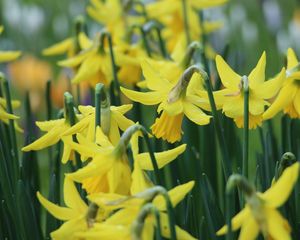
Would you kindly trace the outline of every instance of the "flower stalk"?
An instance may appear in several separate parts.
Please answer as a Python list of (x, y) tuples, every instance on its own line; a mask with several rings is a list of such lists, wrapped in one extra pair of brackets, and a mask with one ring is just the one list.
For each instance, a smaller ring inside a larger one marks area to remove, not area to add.
[(249, 82), (247, 76), (243, 76), (241, 80), (243, 88), (244, 98), (244, 128), (243, 135), (244, 139), (243, 146), (243, 175), (246, 177), (248, 177), (248, 158), (249, 152), (248, 154), (249, 148)]

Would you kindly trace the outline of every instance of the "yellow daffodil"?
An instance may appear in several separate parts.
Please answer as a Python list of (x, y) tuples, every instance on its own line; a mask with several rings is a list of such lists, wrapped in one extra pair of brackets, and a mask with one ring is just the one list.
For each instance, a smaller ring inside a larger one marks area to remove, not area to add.
[(201, 90), (202, 84), (202, 78), (200, 74), (196, 73), (190, 75), (191, 79), (187, 79), (181, 68), (177, 66), (176, 68), (167, 68), (168, 64), (164, 64), (151, 60), (144, 60), (141, 64), (147, 87), (152, 91), (146, 92), (138, 92), (122, 88), (121, 91), (130, 99), (141, 103), (145, 105), (154, 105), (159, 104), (157, 111), (158, 113), (162, 112), (151, 128), (154, 135), (158, 138), (162, 138), (172, 143), (181, 140), (181, 126), (184, 114), (192, 121), (199, 125), (204, 125), (209, 123), (210, 117), (203, 112), (200, 107), (207, 109), (208, 104), (208, 100), (200, 97), (195, 94), (196, 90)]
[[(82, 155), (92, 158), (91, 162), (86, 166), (74, 173), (68, 174), (73, 180), (83, 183), (83, 188), (85, 188), (88, 193), (101, 192), (105, 192), (125, 194), (129, 194), (131, 183), (131, 172), (128, 161), (126, 150), (126, 146), (124, 146), (122, 142), (114, 146), (108, 139), (99, 127), (97, 127), (96, 138), (96, 143), (92, 142), (80, 135), (77, 135), (77, 137), (79, 144), (68, 141), (64, 142)], [(157, 161), (158, 168), (162, 168), (185, 150), (186, 145), (182, 145), (171, 150), (158, 153), (154, 153)], [(138, 153), (137, 147), (135, 142), (133, 154), (134, 161), (138, 161), (141, 169), (146, 170), (154, 170), (148, 153)]]
[(70, 37), (65, 39), (60, 42), (53, 45), (44, 49), (41, 53), (45, 56), (53, 56), (58, 55), (67, 54), (67, 57), (70, 58), (74, 56), (82, 49), (88, 48), (90, 45), (89, 39), (88, 38), (84, 32), (80, 31), (76, 37)]
[[(131, 229), (130, 231), (132, 232), (132, 226), (146, 200), (154, 194), (156, 187), (155, 187), (137, 193), (129, 198), (125, 196), (101, 193), (89, 195), (88, 198), (103, 208), (108, 207), (112, 207), (116, 209), (122, 208), (110, 217), (106, 219), (105, 224), (111, 225), (115, 225), (123, 234), (124, 239), (130, 239), (127, 232), (124, 228)], [(169, 220), (165, 210), (167, 210), (164, 198), (160, 195), (154, 197), (152, 202), (159, 212), (162, 236), (168, 239), (170, 238)], [(194, 185), (194, 180), (178, 186), (168, 191), (168, 194), (173, 207), (174, 207), (190, 192)], [(143, 228), (142, 239), (154, 239), (154, 226), (156, 225), (155, 218), (151, 215), (146, 217)], [(176, 225), (176, 231), (177, 239), (183, 240), (188, 239), (196, 239)], [(96, 235), (95, 232), (101, 230), (100, 223), (99, 226), (91, 230), (94, 234), (88, 232), (80, 234), (81, 237), (87, 236), (91, 237)]]
[(286, 78), (283, 84), (283, 86), (278, 95), (270, 107), (266, 111), (263, 115), (263, 119), (270, 119), (280, 111), (282, 110), (292, 118), (300, 118), (300, 74), (299, 63), (295, 53), (290, 47), (287, 53), (287, 65)]
[[(286, 169), (285, 170), (279, 179), (268, 190), (263, 193), (252, 193), (246, 198), (247, 202), (245, 208), (232, 219), (232, 228), (234, 231), (241, 228), (239, 239), (255, 240), (261, 230), (265, 238), (265, 239), (282, 240), (291, 240), (290, 231), (290, 227), (288, 223), (281, 215), (277, 208), (283, 205), (286, 201), (291, 193), (297, 181), (299, 173), (299, 161)], [(217, 235), (224, 235), (227, 231), (227, 226), (223, 226), (217, 233)]]
[[(97, 35), (93, 42), (89, 43), (90, 47), (87, 48), (75, 56), (66, 60), (58, 62), (60, 66), (69, 67), (79, 67), (78, 71), (71, 81), (76, 84), (84, 81), (88, 81), (92, 86), (99, 82), (104, 84), (108, 86), (113, 78), (113, 71), (112, 67), (111, 58), (107, 48), (99, 46), (100, 42), (99, 35)], [(122, 66), (126, 64), (138, 65), (138, 60), (127, 56), (120, 51), (116, 48), (114, 48), (115, 59), (118, 66)]]
[[(167, 42), (167, 46), (169, 51), (173, 51), (177, 47), (181, 45), (185, 48), (187, 45), (186, 31), (185, 27), (183, 10), (182, 1), (166, 0), (161, 0), (159, 1), (152, 2), (146, 5), (147, 13), (153, 18), (157, 19), (161, 22), (166, 26), (162, 31), (163, 35)], [(201, 29), (201, 24), (194, 24), (195, 22), (199, 23), (200, 20), (198, 12), (196, 10), (217, 6), (224, 4), (227, 0), (207, 1), (198, 1), (194, 0), (192, 1), (186, 1), (186, 9), (188, 29), (190, 41), (199, 40), (199, 38), (203, 32), (209, 33), (218, 29), (223, 25), (222, 22), (217, 21), (215, 22), (209, 22), (205, 21), (203, 24), (203, 29)]]
[[(14, 60), (18, 58), (21, 54), (21, 52), (19, 51), (0, 51), (0, 63), (13, 61)], [(0, 25), (0, 34), (4, 31), (4, 27)]]
[[(249, 86), (249, 128), (256, 128), (257, 126), (262, 124), (264, 109), (265, 105), (269, 105), (268, 99), (270, 99), (276, 95), (280, 89), (285, 76), (285, 69), (283, 68), (281, 72), (273, 79), (265, 81), (266, 53), (264, 52), (261, 57), (256, 66), (247, 77)], [(234, 72), (227, 64), (222, 57), (218, 55), (216, 58), (216, 65), (221, 81), (225, 88), (215, 92), (216, 102), (223, 107), (222, 108), (225, 115), (233, 119), (238, 127), (243, 127), (244, 109), (244, 102), (243, 85), (242, 76)]]
[(43, 206), (52, 215), (56, 218), (65, 222), (60, 228), (51, 233), (51, 238), (59, 240), (69, 240), (80, 239), (82, 238), (75, 237), (74, 234), (77, 231), (82, 231), (87, 230), (86, 214), (88, 209), (88, 207), (85, 203), (81, 198), (78, 192), (74, 183), (69, 178), (65, 178), (64, 185), (64, 200), (67, 207), (62, 207), (55, 204), (49, 201), (45, 198), (37, 191), (37, 195), (38, 199)]
[[(19, 117), (13, 114), (8, 113), (6, 109), (7, 108), (7, 104), (5, 99), (0, 97), (0, 120), (7, 124), (9, 123), (9, 120), (14, 120), (19, 119)], [(14, 108), (18, 108), (20, 106), (20, 102), (16, 100), (11, 101), (13, 109)], [(16, 122), (14, 122), (16, 130), (20, 132), (24, 132), (23, 131), (20, 127)]]
[[(112, 142), (113, 146), (117, 144), (120, 138), (120, 133), (119, 129), (124, 131), (130, 126), (134, 124), (134, 122), (124, 116), (127, 112), (131, 110), (132, 106), (130, 103), (126, 105), (118, 106), (119, 107), (114, 106), (110, 106), (109, 111), (101, 114), (102, 118), (103, 131), (108, 135), (108, 139)], [(63, 134), (70, 135), (75, 134), (79, 132), (87, 132), (83, 133), (89, 141), (94, 141), (95, 137), (95, 108), (91, 106), (79, 106), (78, 108), (83, 117), (74, 125), (70, 129)], [(103, 126), (104, 123), (106, 127)]]
[[(36, 124), (42, 131), (46, 131), (47, 133), (32, 143), (22, 148), (22, 151), (26, 151), (24, 152), (35, 150), (40, 150), (53, 145), (55, 144), (64, 138), (64, 139), (68, 139), (70, 142), (72, 139), (72, 135), (65, 136), (64, 133), (71, 127), (69, 123), (65, 118), (61, 119), (39, 122), (37, 120)], [(65, 163), (72, 158), (71, 153), (72, 155), (72, 151), (71, 149), (68, 145), (64, 145), (62, 160), (62, 163)]]

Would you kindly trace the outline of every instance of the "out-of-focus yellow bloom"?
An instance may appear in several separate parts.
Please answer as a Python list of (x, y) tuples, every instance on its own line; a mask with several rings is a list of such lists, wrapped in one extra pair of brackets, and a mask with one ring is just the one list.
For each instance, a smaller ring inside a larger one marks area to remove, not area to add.
[(263, 119), (269, 119), (276, 115), (280, 111), (282, 110), (292, 118), (300, 118), (300, 72), (299, 63), (295, 53), (290, 47), (287, 53), (287, 65), (286, 78), (280, 91), (274, 102), (272, 104), (266, 111), (263, 115)]
[[(122, 239), (131, 239), (127, 232), (123, 228), (131, 229), (132, 224), (135, 220), (145, 202), (150, 195), (153, 195), (154, 188), (145, 190), (142, 190), (131, 197), (109, 194), (105, 194), (101, 193), (88, 196), (90, 200), (96, 203), (101, 207), (112, 207), (116, 209), (122, 208), (110, 217), (106, 219), (105, 224), (114, 225), (116, 226), (116, 228), (120, 227), (120, 231), (124, 234)], [(159, 211), (162, 236), (169, 239), (170, 237), (169, 221), (166, 212), (166, 204), (164, 199), (160, 194), (153, 199), (152, 203)], [(178, 186), (167, 192), (169, 196), (173, 207), (174, 207), (190, 192), (194, 185), (194, 180)], [(144, 224), (142, 235), (142, 239), (147, 239), (152, 240), (154, 237), (154, 228), (156, 224), (155, 218), (151, 215), (146, 217)], [(195, 238), (176, 225), (176, 234), (178, 239), (185, 240), (194, 240)], [(95, 236), (95, 233), (102, 229), (100, 224), (94, 227), (96, 228), (81, 234), (78, 236), (85, 237), (83, 236), (90, 237)], [(120, 201), (120, 205), (116, 203)]]
[[(249, 89), (249, 128), (252, 129), (262, 124), (264, 109), (265, 105), (269, 105), (268, 99), (270, 99), (276, 95), (281, 87), (285, 76), (285, 69), (283, 68), (281, 72), (273, 79), (265, 81), (266, 53), (264, 52), (261, 57), (256, 66), (251, 72), (248, 77)], [(214, 93), (217, 104), (222, 106), (223, 111), (225, 115), (233, 119), (238, 127), (243, 127), (244, 109), (244, 102), (243, 87), (242, 76), (234, 72), (227, 64), (222, 57), (218, 55), (216, 58), (216, 64), (219, 75), (225, 88)]]
[[(0, 51), (0, 63), (12, 61), (18, 58), (21, 54), (21, 52), (19, 51)], [(0, 25), (0, 34), (4, 31), (4, 27)]]
[(138, 92), (122, 88), (121, 91), (130, 99), (141, 103), (145, 105), (154, 105), (159, 104), (157, 111), (158, 113), (162, 112), (162, 113), (151, 127), (153, 134), (158, 138), (162, 138), (172, 143), (181, 139), (181, 126), (184, 114), (192, 121), (199, 125), (204, 125), (209, 123), (210, 117), (203, 112), (199, 107), (207, 109), (209, 104), (207, 99), (202, 98), (196, 95), (197, 90), (201, 91), (202, 83), (202, 78), (200, 74), (194, 73), (190, 79), (186, 79), (182, 78), (183, 68), (174, 64), (164, 61), (156, 61), (148, 59), (143, 61), (141, 65), (145, 79), (147, 88), (152, 91), (146, 92)]
[(61, 207), (49, 201), (45, 198), (37, 191), (37, 195), (38, 199), (43, 206), (52, 215), (56, 218), (65, 222), (60, 228), (51, 233), (51, 238), (59, 240), (69, 240), (80, 239), (82, 238), (75, 237), (74, 234), (77, 231), (84, 231), (88, 228), (86, 220), (86, 215), (88, 207), (85, 203), (81, 198), (76, 188), (74, 183), (69, 178), (65, 178), (64, 185), (64, 201), (67, 207)]
[[(109, 113), (101, 113), (102, 121), (106, 127), (105, 131), (104, 129), (103, 129), (109, 140), (113, 145), (117, 145), (120, 139), (120, 130), (124, 131), (130, 126), (134, 124), (134, 122), (124, 116), (127, 112), (131, 110), (132, 106), (131, 104), (119, 106), (118, 107), (114, 106), (110, 106)], [(82, 113), (82, 117), (79, 122), (72, 126), (68, 131), (63, 134), (70, 135), (75, 134), (79, 132), (83, 132), (83, 133), (89, 141), (94, 142), (95, 138), (95, 108), (91, 106), (79, 106), (78, 109)]]
[[(161, 0), (160, 1), (156, 1), (146, 5), (147, 13), (153, 18), (157, 19), (161, 22), (166, 26), (162, 31), (163, 35), (167, 42), (167, 46), (169, 51), (173, 51), (177, 47), (183, 45), (185, 49), (187, 45), (184, 18), (182, 0)], [(223, 25), (222, 22), (217, 21), (215, 22), (203, 22), (203, 29), (201, 29), (200, 19), (197, 10), (203, 9), (205, 8), (218, 6), (224, 4), (226, 0), (205, 1), (201, 1), (193, 0), (191, 1), (187, 0), (186, 5), (187, 21), (190, 41), (199, 40), (199, 38), (203, 32), (209, 33), (218, 29)]]
[(42, 103), (44, 99), (44, 91), (47, 81), (52, 78), (52, 73), (50, 65), (46, 62), (36, 58), (36, 57), (30, 55), (26, 55), (21, 59), (13, 63), (9, 63), (8, 70), (12, 80), (13, 85), (20, 91), (24, 93), (26, 91), (30, 91), (30, 99), (32, 110), (35, 111), (39, 110)]
[[(100, 47), (99, 36), (96, 36), (95, 40), (89, 43), (90, 47), (87, 48), (75, 56), (66, 60), (58, 62), (60, 66), (69, 67), (75, 67), (79, 66), (78, 71), (71, 81), (77, 84), (83, 81), (87, 81), (93, 86), (100, 82), (107, 86), (108, 86), (113, 78), (113, 71), (111, 63), (111, 59), (108, 52), (108, 48), (104, 47), (104, 48)], [(122, 66), (127, 64), (132, 65), (139, 65), (139, 60), (132, 57), (128, 57), (115, 47), (114, 49), (115, 58), (117, 66)]]
[(80, 52), (79, 46), (82, 50), (83, 49), (89, 46), (88, 43), (88, 39), (85, 33), (80, 31), (77, 37), (70, 37), (43, 50), (42, 53), (45, 56), (52, 56), (66, 54), (68, 58), (75, 56), (75, 55), (79, 50)]
[[(290, 232), (291, 230), (287, 221), (284, 219), (276, 208), (282, 206), (292, 192), (293, 188), (297, 181), (299, 173), (299, 161), (286, 169), (278, 180), (268, 190), (263, 193), (254, 193), (253, 196), (248, 198), (245, 208), (232, 219), (232, 229), (235, 230), (241, 228), (239, 239), (255, 240), (261, 230), (265, 238), (265, 239), (282, 240), (291, 240)], [(217, 233), (217, 235), (224, 235), (227, 231), (227, 226), (223, 226)]]

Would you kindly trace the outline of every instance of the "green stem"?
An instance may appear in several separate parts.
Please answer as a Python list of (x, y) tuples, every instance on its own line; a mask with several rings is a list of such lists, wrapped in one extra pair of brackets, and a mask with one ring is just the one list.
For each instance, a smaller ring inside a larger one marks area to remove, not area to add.
[(102, 83), (98, 83), (95, 88), (95, 119), (95, 127), (100, 126), (101, 126), (101, 100), (104, 89), (103, 90), (104, 86)]
[(243, 175), (246, 177), (248, 177), (248, 165), (249, 145), (249, 87), (248, 80), (247, 76), (243, 76), (242, 79), (243, 86), (244, 100), (244, 128), (243, 135), (244, 133), (243, 152)]
[[(16, 182), (19, 177), (19, 163), (18, 152), (17, 141), (16, 137), (15, 124), (14, 120), (10, 119), (9, 122), (9, 128), (11, 143), (12, 149), (11, 153), (14, 160), (13, 161), (13, 166), (15, 178), (14, 178)], [(11, 97), (9, 88), (9, 84), (7, 80), (3, 77), (5, 76), (0, 75), (0, 80), (3, 80), (5, 96), (6, 97), (7, 111), (9, 114), (13, 114), (13, 110), (11, 101)]]
[(175, 219), (174, 209), (172, 205), (172, 203), (169, 196), (167, 192), (166, 193), (162, 195), (165, 199), (167, 207), (167, 211), (169, 220), (169, 224), (171, 240), (177, 240), (176, 232), (176, 228)]
[(143, 26), (137, 25), (133, 25), (131, 28), (132, 32), (134, 29), (138, 29), (140, 31), (142, 38), (144, 47), (146, 51), (148, 57), (151, 57), (152, 55), (151, 51), (147, 37), (146, 31), (144, 30)]
[(186, 0), (182, 0), (182, 4), (183, 18), (185, 31), (186, 37), (186, 45), (188, 45), (191, 41), (190, 31), (188, 21), (187, 6)]
[(100, 45), (104, 50), (104, 43), (105, 37), (108, 41), (109, 49), (110, 54), (111, 62), (113, 73), (113, 85), (114, 101), (114, 105), (119, 106), (120, 106), (121, 102), (120, 95), (120, 86), (117, 74), (117, 66), (115, 61), (115, 57), (114, 55), (112, 38), (109, 32), (104, 31), (101, 33), (100, 40)]
[(149, 140), (148, 133), (145, 128), (141, 125), (137, 124), (130, 126), (123, 134), (116, 149), (120, 149), (125, 148), (127, 147), (133, 134), (139, 131), (142, 133), (149, 152), (150, 157), (154, 172), (156, 185), (162, 185), (162, 183), (160, 177), (158, 165), (156, 159), (151, 145)]
[[(48, 121), (52, 119), (52, 109), (51, 92), (51, 80), (48, 80), (46, 84), (46, 103), (47, 115), (47, 119)], [(51, 146), (48, 150), (49, 165), (50, 167), (53, 163), (52, 162), (52, 148)]]
[(222, 163), (225, 179), (226, 180), (228, 179), (232, 172), (231, 165), (230, 165), (228, 149), (226, 143), (226, 141), (224, 133), (224, 129), (221, 122), (220, 118), (218, 114), (214, 98), (213, 93), (211, 82), (209, 76), (209, 70), (208, 65), (206, 61), (204, 61), (205, 68), (207, 69), (208, 74), (204, 73), (204, 77), (206, 88), (208, 95), (211, 108), (214, 122), (215, 129), (220, 147), (221, 148), (222, 158)]
[(234, 197), (231, 191), (227, 192), (226, 190), (226, 220), (227, 228), (228, 228), (226, 236), (226, 240), (231, 240), (233, 239), (232, 226), (231, 218), (232, 216), (231, 214), (232, 210), (232, 206), (234, 206)]
[[(76, 116), (74, 110), (74, 102), (73, 97), (69, 92), (65, 92), (64, 96), (65, 100), (66, 115), (65, 117), (69, 122), (70, 126), (72, 126), (76, 124)], [(77, 169), (79, 169), (82, 167), (82, 163), (79, 155), (76, 151), (75, 153), (75, 158)], [(77, 141), (75, 133), (73, 136), (72, 134), (72, 138), (74, 142), (78, 142)]]

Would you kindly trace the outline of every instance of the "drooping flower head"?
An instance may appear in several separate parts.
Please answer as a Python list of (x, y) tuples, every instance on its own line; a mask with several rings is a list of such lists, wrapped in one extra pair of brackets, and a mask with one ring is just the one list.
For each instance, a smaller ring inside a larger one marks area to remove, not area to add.
[[(300, 165), (298, 161), (289, 167), (287, 167), (281, 176), (268, 190), (263, 193), (255, 192), (254, 188), (247, 183), (241, 176), (232, 176), (232, 182), (236, 182), (241, 188), (245, 190), (246, 199), (247, 203), (244, 209), (235, 216), (232, 220), (232, 231), (241, 228), (239, 239), (255, 240), (260, 231), (264, 235), (265, 239), (283, 240), (287, 240), (291, 239), (290, 232), (291, 230), (288, 222), (282, 216), (277, 209), (286, 202), (296, 183), (298, 178)], [(228, 227), (224, 225), (217, 233), (217, 235), (223, 235), (228, 231)]]

